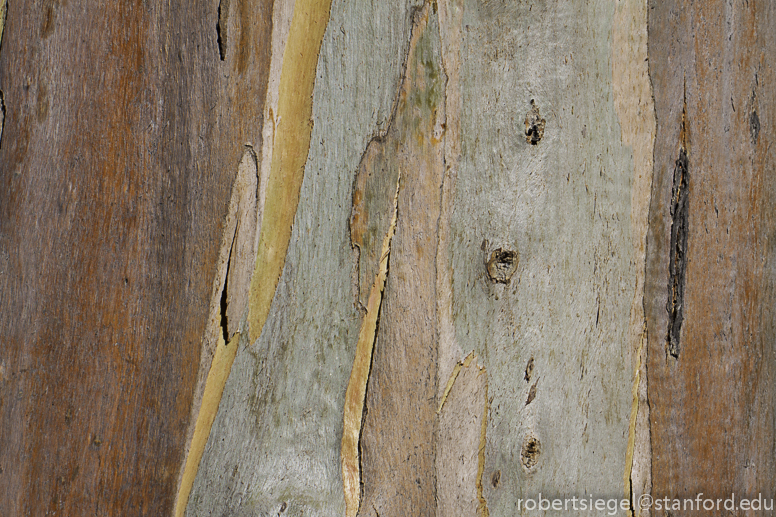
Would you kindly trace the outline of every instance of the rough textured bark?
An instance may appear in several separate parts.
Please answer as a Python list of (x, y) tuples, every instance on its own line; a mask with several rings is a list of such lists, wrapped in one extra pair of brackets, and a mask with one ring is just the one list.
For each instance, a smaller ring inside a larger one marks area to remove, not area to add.
[[(650, 9), (650, 73), (653, 83), (658, 124), (655, 145), (655, 170), (650, 219), (646, 304), (649, 326), (649, 397), (651, 410), (653, 494), (674, 497), (703, 492), (711, 497), (757, 497), (758, 493), (769, 498), (774, 495), (774, 366), (774, 223), (773, 136), (775, 96), (773, 62), (776, 12), (770, 2), (655, 2)], [(681, 172), (686, 176), (686, 211), (674, 210)], [(684, 283), (680, 298), (674, 297), (678, 274)], [(682, 305), (681, 319), (672, 318), (676, 303)], [(677, 226), (686, 234), (676, 238)], [(671, 262), (681, 255), (677, 268)]]
[(134, 2), (90, 4), (47, 1), (11, 2), (0, 39), (0, 514), (434, 516), (537, 514), (522, 503), (540, 497), (679, 497), (774, 496), (774, 234), (773, 125), (776, 10), (765, 0), (735, 2), (416, 0), (388, 3), (357, 0), (213, 0), (204, 4)]
[(0, 83), (5, 109), (0, 156), (0, 436), (0, 515), (162, 515), (171, 513), (187, 437), (201, 358), (204, 332), (230, 192), (247, 141), (260, 148), (264, 97), (267, 82), (271, 2), (243, 2), (231, 12), (231, 45), (221, 59), (217, 42), (218, 7), (211, 3), (83, 2), (9, 2), (0, 55)]

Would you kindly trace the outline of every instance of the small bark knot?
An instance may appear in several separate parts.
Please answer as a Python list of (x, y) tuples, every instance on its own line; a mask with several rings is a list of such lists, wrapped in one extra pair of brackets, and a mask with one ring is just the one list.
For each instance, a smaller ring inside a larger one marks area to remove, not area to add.
[(537, 145), (543, 137), (545, 128), (546, 120), (541, 117), (538, 107), (532, 98), (531, 102), (531, 108), (527, 114), (525, 120), (525, 132), (526, 142), (532, 145)]
[(541, 453), (541, 444), (538, 438), (532, 434), (528, 434), (525, 438), (523, 443), (521, 455), (521, 461), (524, 467), (528, 470), (530, 470), (534, 468), (538, 462), (539, 457)]
[(492, 282), (497, 283), (508, 283), (517, 269), (519, 260), (518, 253), (515, 251), (498, 248), (492, 252), (490, 258), (487, 263), (487, 272)]

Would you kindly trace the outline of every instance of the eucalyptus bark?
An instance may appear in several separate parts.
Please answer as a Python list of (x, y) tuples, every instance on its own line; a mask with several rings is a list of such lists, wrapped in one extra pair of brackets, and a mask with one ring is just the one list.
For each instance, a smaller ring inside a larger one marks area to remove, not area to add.
[(527, 498), (584, 497), (638, 501), (639, 497), (775, 497), (774, 208), (775, 11), (766, 0), (739, 2), (412, 0), (368, 3), (358, 0), (215, 0), (205, 3), (102, 2), (98, 4), (46, 1), (9, 2), (0, 41), (0, 515), (506, 515), (543, 513), (523, 506)]

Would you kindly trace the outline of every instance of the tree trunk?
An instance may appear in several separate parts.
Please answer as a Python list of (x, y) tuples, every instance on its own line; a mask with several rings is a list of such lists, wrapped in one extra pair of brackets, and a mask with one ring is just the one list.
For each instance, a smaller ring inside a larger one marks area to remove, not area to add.
[(538, 499), (566, 498), (564, 514), (616, 498), (619, 514), (636, 515), (622, 506), (655, 499), (640, 515), (678, 515), (672, 499), (773, 498), (776, 467), (774, 276), (773, 140), (776, 13), (769, 2), (542, 1), (450, 0), (364, 3), (358, 0), (221, 0), (200, 4), (109, 1), (93, 5), (49, 0), (8, 4), (0, 51), (0, 515), (258, 515), (435, 516), (544, 514)]

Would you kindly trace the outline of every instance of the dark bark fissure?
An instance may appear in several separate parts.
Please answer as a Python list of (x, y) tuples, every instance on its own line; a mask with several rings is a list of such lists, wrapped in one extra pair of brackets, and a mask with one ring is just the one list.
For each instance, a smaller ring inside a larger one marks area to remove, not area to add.
[[(6, 107), (4, 101), (4, 94), (2, 90), (0, 90), (0, 148), (2, 148), (2, 139), (3, 131), (6, 115)], [(2, 36), (4, 32), (5, 28), (5, 24), (7, 15), (7, 0), (2, 0), (0, 11), (2, 11), (2, 18), (0, 18), (0, 52), (2, 52)]]
[(6, 107), (4, 101), (4, 95), (1, 89), (0, 91), (0, 148), (2, 148), (2, 140), (3, 130), (6, 114)]
[(683, 320), (683, 312), (688, 228), (688, 160), (686, 152), (683, 147), (675, 164), (670, 211), (672, 221), (671, 228), (669, 274), (667, 311), (669, 316), (667, 334), (667, 343), (668, 353), (673, 357), (678, 358), (680, 351), (681, 328)]
[(218, 14), (216, 27), (217, 35), (217, 41), (219, 52), (219, 56), (221, 61), (225, 60), (227, 49), (227, 30), (229, 7), (229, 0), (220, 0), (218, 8)]
[(756, 145), (758, 141), (760, 129), (760, 124), (759, 117), (755, 108), (754, 107), (750, 115), (750, 131), (752, 143)]
[(220, 325), (225, 345), (229, 343), (229, 335), (227, 310), (228, 306), (228, 283), (232, 257), (234, 251), (235, 243), (237, 236), (237, 224), (235, 230), (229, 252), (220, 300)]

